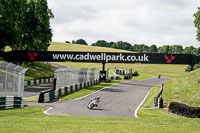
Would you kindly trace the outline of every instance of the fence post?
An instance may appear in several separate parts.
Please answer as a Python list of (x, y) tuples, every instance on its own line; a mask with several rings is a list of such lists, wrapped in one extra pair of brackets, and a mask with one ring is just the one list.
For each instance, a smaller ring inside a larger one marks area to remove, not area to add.
[(56, 90), (56, 80), (58, 79), (54, 78), (53, 81), (53, 90)]

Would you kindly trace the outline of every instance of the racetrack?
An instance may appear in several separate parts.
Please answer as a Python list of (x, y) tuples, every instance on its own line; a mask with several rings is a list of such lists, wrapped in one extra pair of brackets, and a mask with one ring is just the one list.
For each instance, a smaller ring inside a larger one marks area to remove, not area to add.
[[(88, 116), (109, 117), (136, 117), (135, 115), (135, 111), (149, 91), (153, 86), (159, 85), (163, 83), (167, 80), (169, 80), (169, 78), (164, 78), (156, 79), (158, 78), (147, 79), (149, 80), (136, 81), (132, 80), (127, 82), (118, 84), (119, 85), (114, 85), (110, 87), (107, 87), (97, 92), (85, 97), (79, 99), (73, 100), (63, 100), (60, 104), (59, 102), (48, 104), (53, 108), (50, 110), (46, 112), (49, 114), (62, 115), (83, 116)], [(87, 105), (91, 99), (98, 95), (101, 97), (99, 105), (99, 107), (95, 108), (92, 110), (87, 109)]]
[(52, 84), (48, 84), (46, 85), (42, 85), (30, 87), (27, 88), (26, 86), (24, 89), (24, 96), (25, 98), (38, 95), (40, 94), (40, 92), (47, 90), (52, 88), (53, 85)]

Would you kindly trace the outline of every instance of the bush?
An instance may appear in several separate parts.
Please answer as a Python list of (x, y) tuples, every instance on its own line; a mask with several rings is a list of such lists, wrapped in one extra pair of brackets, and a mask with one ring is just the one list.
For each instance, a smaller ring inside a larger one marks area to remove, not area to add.
[(136, 71), (131, 75), (134, 76), (138, 76), (138, 72)]
[(188, 72), (192, 71), (193, 70), (193, 66), (189, 65), (188, 65), (185, 71)]
[(178, 115), (179, 115), (190, 118), (200, 118), (200, 107), (191, 107), (184, 104), (183, 104), (176, 102), (171, 102), (169, 106), (169, 111)]

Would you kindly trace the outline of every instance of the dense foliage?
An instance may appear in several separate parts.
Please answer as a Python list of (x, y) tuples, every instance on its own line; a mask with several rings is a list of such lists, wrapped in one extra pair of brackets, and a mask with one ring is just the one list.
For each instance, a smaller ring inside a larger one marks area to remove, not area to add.
[(10, 46), (13, 50), (47, 50), (48, 47), (50, 43), (52, 36), (52, 31), (50, 27), (50, 21), (49, 23), (50, 18), (53, 18), (53, 15), (50, 9), (48, 9), (47, 2), (47, 0), (1, 0), (0, 3), (0, 37), (1, 35), (0, 42), (0, 49), (2, 49), (6, 46)]
[(197, 33), (196, 37), (199, 42), (200, 40), (200, 8), (198, 8), (198, 10), (194, 15), (195, 19), (194, 22), (195, 26), (197, 29)]
[(86, 41), (82, 39), (77, 39), (79, 40), (75, 41), (73, 39), (72, 43), (75, 44), (88, 45)]
[(148, 46), (144, 44), (137, 44), (131, 45), (130, 43), (121, 41), (115, 42), (107, 42), (104, 40), (100, 40), (95, 43), (92, 44), (92, 46), (95, 46), (106, 47), (119, 49), (133, 51), (141, 53), (154, 53), (171, 54), (187, 54), (200, 55), (200, 47), (198, 48), (194, 48), (196, 47), (191, 46), (184, 48), (180, 45), (164, 45), (160, 47), (158, 47), (154, 44), (150, 46)]

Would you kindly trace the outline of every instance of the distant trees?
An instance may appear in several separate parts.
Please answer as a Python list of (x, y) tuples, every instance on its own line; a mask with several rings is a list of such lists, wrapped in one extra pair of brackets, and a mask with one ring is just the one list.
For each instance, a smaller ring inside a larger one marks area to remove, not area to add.
[(69, 41), (65, 41), (65, 43), (72, 43)]
[(50, 27), (50, 21), (49, 23), (50, 18), (53, 18), (53, 15), (50, 9), (48, 9), (47, 0), (13, 0), (15, 1), (9, 0), (1, 0), (0, 3), (0, 37), (0, 49), (6, 47), (4, 46), (9, 46), (14, 50), (47, 50), (47, 49), (50, 44), (50, 43), (52, 36), (52, 31)]
[(151, 45), (149, 48), (149, 53), (157, 53), (158, 51), (158, 49), (156, 45)]
[(169, 45), (165, 45), (161, 47), (159, 47), (158, 52), (158, 53), (167, 54), (170, 52), (170, 46)]
[(174, 45), (170, 46), (170, 53), (177, 54), (182, 54), (183, 52), (183, 47), (180, 45)]
[(104, 40), (98, 40), (97, 42), (92, 44), (92, 46), (96, 46), (105, 47), (110, 47), (109, 43)]
[(197, 29), (197, 32), (196, 37), (199, 42), (200, 40), (200, 8), (198, 8), (198, 11), (194, 14), (195, 20), (194, 19), (194, 24)]
[(153, 44), (150, 46), (148, 46), (144, 44), (137, 44), (131, 45), (130, 43), (121, 41), (115, 42), (108, 42), (104, 40), (98, 40), (98, 41), (92, 44), (92, 46), (108, 47), (111, 48), (126, 50), (133, 51), (140, 53), (154, 53), (171, 54), (187, 54), (200, 55), (200, 47), (198, 48), (192, 47), (194, 46), (186, 47), (185, 49), (180, 45), (164, 45), (160, 47), (158, 47), (154, 44)]
[(113, 48), (125, 50), (130, 50), (132, 46), (130, 43), (121, 41), (116, 42), (115, 43), (113, 42), (111, 46), (111, 48)]
[(130, 50), (132, 47), (133, 46), (129, 43), (121, 41), (115, 42), (110, 42), (110, 43), (104, 40), (98, 40), (97, 42), (92, 44), (92, 46), (93, 46), (108, 47), (113, 48), (126, 50)]
[(73, 39), (72, 43), (75, 44), (88, 45), (86, 41), (82, 39), (77, 39), (79, 40), (75, 41)]
[(197, 51), (195, 47), (191, 46), (187, 47), (184, 49), (184, 54), (192, 54), (197, 55), (199, 53), (196, 53)]

